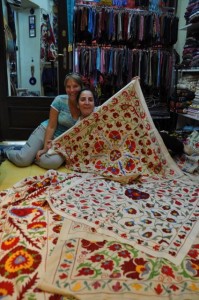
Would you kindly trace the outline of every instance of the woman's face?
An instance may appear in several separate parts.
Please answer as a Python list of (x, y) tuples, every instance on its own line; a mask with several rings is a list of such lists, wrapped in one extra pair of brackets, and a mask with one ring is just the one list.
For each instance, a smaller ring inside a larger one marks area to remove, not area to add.
[(82, 118), (84, 118), (88, 116), (93, 112), (95, 105), (94, 101), (94, 97), (91, 91), (84, 90), (86, 91), (82, 91), (79, 97), (78, 104), (79, 109), (81, 113)]
[(78, 94), (81, 89), (81, 87), (76, 81), (72, 79), (68, 79), (65, 86), (66, 93), (69, 97), (69, 99), (76, 102), (76, 99)]

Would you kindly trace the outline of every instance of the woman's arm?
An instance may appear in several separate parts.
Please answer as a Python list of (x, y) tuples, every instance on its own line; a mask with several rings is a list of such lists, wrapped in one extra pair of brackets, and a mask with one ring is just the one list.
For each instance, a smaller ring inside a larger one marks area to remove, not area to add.
[(48, 142), (53, 139), (54, 133), (57, 127), (58, 119), (59, 112), (52, 107), (50, 109), (49, 120), (48, 127), (47, 125), (45, 136), (43, 149), (42, 149), (37, 152), (36, 159), (39, 160), (40, 156), (48, 151)]

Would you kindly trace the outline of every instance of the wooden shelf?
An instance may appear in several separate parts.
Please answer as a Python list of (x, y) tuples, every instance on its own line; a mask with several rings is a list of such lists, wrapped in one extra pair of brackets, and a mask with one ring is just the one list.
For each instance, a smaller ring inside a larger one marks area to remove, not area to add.
[(199, 22), (195, 23), (191, 23), (184, 26), (178, 29), (181, 30), (192, 30), (199, 29)]
[(198, 112), (198, 116), (194, 116), (187, 114), (189, 113), (183, 113), (185, 114), (178, 113), (178, 115), (191, 119), (199, 121), (199, 114)]
[(198, 67), (196, 68), (182, 69), (177, 69), (178, 72), (183, 72), (186, 73), (184, 72), (190, 73), (188, 72), (192, 73), (197, 72), (195, 73), (199, 72), (199, 68)]

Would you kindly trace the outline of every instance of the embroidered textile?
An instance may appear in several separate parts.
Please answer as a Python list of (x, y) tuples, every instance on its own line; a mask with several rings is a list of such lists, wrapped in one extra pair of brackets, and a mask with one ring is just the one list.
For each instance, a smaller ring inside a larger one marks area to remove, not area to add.
[(77, 172), (89, 172), (98, 174), (123, 182), (129, 182), (137, 177), (142, 176), (142, 180), (149, 178), (155, 180), (159, 180), (165, 178), (171, 178), (182, 175), (182, 173), (170, 156), (152, 120), (139, 85), (139, 80), (134, 80), (98, 108), (98, 110), (53, 141), (53, 146), (54, 150), (63, 155), (66, 159), (66, 167)]

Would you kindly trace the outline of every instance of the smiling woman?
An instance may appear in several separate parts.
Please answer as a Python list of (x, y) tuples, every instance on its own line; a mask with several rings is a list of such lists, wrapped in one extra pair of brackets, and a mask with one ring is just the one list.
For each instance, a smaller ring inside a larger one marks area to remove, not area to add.
[(77, 106), (79, 109), (81, 114), (80, 119), (81, 120), (88, 116), (94, 111), (95, 105), (95, 101), (93, 92), (89, 89), (85, 89), (87, 88), (83, 89), (82, 89), (77, 97)]

